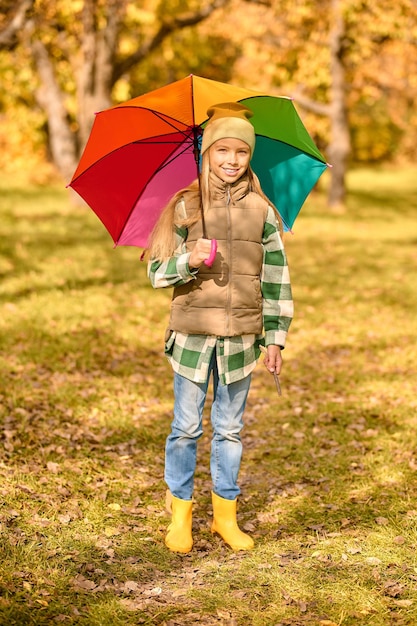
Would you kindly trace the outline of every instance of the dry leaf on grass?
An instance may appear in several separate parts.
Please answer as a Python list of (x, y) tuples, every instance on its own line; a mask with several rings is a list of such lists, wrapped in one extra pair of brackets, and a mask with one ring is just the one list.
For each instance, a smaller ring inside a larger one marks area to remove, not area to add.
[(48, 471), (54, 474), (56, 474), (60, 472), (60, 465), (57, 463), (51, 461), (47, 463), (47, 467)]
[(126, 593), (137, 592), (139, 589), (139, 584), (134, 581), (133, 581), (129, 580), (131, 581), (126, 581), (124, 584), (123, 591)]
[(97, 586), (97, 584), (93, 581), (84, 577), (81, 573), (73, 579), (73, 583), (76, 588), (86, 591), (90, 591), (94, 590)]
[(135, 611), (144, 610), (146, 607), (149, 601), (144, 600), (135, 598), (122, 598), (121, 597), (120, 602), (124, 609), (134, 612)]
[(393, 603), (397, 606), (405, 608), (409, 607), (413, 605), (413, 601), (408, 599), (401, 599), (399, 600), (395, 600)]
[(143, 595), (151, 597), (155, 597), (161, 595), (162, 591), (162, 588), (160, 587), (155, 587), (151, 589), (143, 591)]
[(175, 589), (171, 594), (173, 598), (178, 598), (187, 595), (188, 591), (188, 589)]
[(400, 584), (395, 581), (387, 581), (384, 585), (384, 593), (389, 596), (394, 597), (396, 597), (400, 595), (404, 592), (405, 588), (404, 586)]

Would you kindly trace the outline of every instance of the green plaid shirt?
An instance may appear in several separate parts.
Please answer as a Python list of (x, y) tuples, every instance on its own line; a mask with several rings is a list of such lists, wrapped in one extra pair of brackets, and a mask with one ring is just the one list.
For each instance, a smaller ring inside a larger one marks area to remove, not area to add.
[[(202, 383), (207, 381), (209, 365), (214, 351), (216, 356), (219, 378), (221, 384), (228, 384), (246, 377), (255, 367), (260, 354), (259, 345), (278, 345), (284, 348), (287, 334), (293, 315), (293, 304), (287, 260), (277, 224), (274, 210), (269, 206), (264, 227), (262, 242), (264, 251), (261, 275), (261, 287), (263, 298), (263, 322), (265, 335), (247, 335), (235, 337), (219, 337), (207, 335), (189, 335), (174, 331), (170, 333), (165, 345), (165, 352), (175, 372), (195, 382)], [(175, 228), (176, 246), (174, 256), (164, 262), (150, 261), (148, 265), (148, 274), (153, 288), (162, 288), (178, 286), (195, 279), (198, 270), (190, 270), (189, 265), (190, 253), (186, 251), (185, 243), (187, 235), (186, 228)]]

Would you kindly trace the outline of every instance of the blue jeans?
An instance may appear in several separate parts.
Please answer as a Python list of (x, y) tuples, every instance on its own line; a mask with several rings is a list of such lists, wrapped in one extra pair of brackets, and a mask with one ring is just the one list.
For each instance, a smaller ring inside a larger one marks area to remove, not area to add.
[[(213, 372), (213, 402), (211, 410), (211, 420), (213, 431), (211, 446), (210, 468), (214, 492), (220, 497), (231, 500), (236, 499), (240, 492), (237, 481), (242, 455), (242, 445), (240, 435), (243, 425), (243, 416), (251, 380), (250, 375), (239, 381), (226, 385), (219, 384), (215, 355), (214, 354), (209, 370)], [(202, 417), (209, 382), (202, 384), (196, 383), (176, 373), (174, 373), (174, 418), (171, 425), (171, 432), (166, 440), (165, 463), (165, 480), (169, 489), (174, 496), (183, 500), (192, 500), (197, 452), (197, 441), (203, 434)]]

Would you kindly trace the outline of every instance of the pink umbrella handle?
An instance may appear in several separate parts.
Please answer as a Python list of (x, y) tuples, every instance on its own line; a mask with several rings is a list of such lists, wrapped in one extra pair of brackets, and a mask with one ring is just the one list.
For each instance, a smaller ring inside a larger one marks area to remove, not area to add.
[(217, 240), (212, 238), (211, 243), (211, 249), (209, 258), (204, 261), (204, 264), (209, 267), (213, 265), (217, 251)]

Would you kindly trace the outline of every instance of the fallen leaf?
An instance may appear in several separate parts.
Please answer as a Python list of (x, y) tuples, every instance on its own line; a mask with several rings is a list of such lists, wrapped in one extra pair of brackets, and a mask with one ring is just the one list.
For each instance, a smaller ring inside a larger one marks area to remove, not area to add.
[(409, 607), (413, 605), (413, 601), (408, 599), (403, 599), (405, 600), (396, 600), (393, 602), (396, 606), (403, 607)]
[(293, 433), (293, 437), (297, 439), (302, 439), (306, 437), (305, 433), (298, 431), (297, 431)]
[(47, 463), (47, 468), (51, 473), (55, 474), (59, 473), (60, 469), (60, 465), (58, 463), (52, 462), (51, 461)]
[(257, 513), (257, 520), (261, 522), (262, 523), (276, 523), (278, 515), (277, 514), (267, 513)]
[(158, 596), (162, 593), (162, 589), (163, 588), (159, 587), (152, 588), (154, 589), (144, 591), (143, 594), (147, 596), (153, 597)]
[(405, 539), (404, 537), (400, 535), (401, 536), (396, 536), (393, 541), (394, 541), (395, 544), (401, 545), (405, 543)]
[(218, 617), (224, 620), (229, 620), (231, 619), (231, 615), (229, 611), (220, 609), (216, 609), (218, 610), (216, 612)]
[(124, 584), (124, 591), (129, 593), (130, 592), (134, 592), (138, 591), (139, 587), (138, 583), (137, 583), (134, 581), (126, 581)]
[(387, 581), (384, 585), (384, 593), (389, 596), (394, 597), (398, 596), (402, 594), (405, 588), (404, 586), (400, 584), (395, 581)]
[(96, 548), (109, 549), (112, 544), (108, 537), (99, 537), (96, 542), (95, 545)]
[(129, 611), (133, 611), (144, 610), (146, 607), (146, 601), (134, 599), (135, 598), (124, 598), (120, 599), (120, 601), (121, 605), (122, 603), (123, 608)]
[(74, 585), (78, 588), (89, 591), (91, 591), (97, 587), (97, 584), (93, 581), (84, 577), (85, 576), (79, 575), (74, 579)]

